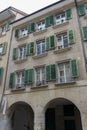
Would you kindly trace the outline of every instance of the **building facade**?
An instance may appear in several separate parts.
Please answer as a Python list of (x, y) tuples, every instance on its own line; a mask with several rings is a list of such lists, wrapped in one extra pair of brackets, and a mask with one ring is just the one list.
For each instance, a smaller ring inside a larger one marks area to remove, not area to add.
[(87, 37), (87, 0), (77, 0), (77, 4), (74, 0), (64, 0), (55, 3), (32, 14), (26, 16), (22, 18), (11, 23), (11, 27), (12, 33), (10, 41), (11, 46), (10, 47), (9, 57), (7, 71), (7, 75), (5, 85), (5, 92), (4, 94), (7, 100), (8, 104), (8, 108), (7, 113), (11, 124), (12, 130), (46, 130), (87, 130), (87, 102), (86, 98), (87, 94)]

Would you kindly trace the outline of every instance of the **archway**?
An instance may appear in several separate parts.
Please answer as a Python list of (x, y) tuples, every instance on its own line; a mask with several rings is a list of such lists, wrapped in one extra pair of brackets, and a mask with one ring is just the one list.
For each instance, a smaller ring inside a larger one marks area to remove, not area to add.
[(45, 118), (45, 130), (82, 130), (81, 120), (80, 113), (80, 112), (76, 106), (70, 101), (66, 99), (62, 98), (57, 98), (59, 99), (55, 99), (51, 101), (46, 105)]
[(14, 130), (33, 130), (34, 128), (34, 113), (32, 109), (27, 103), (22, 102), (18, 102), (14, 104), (13, 104), (10, 109), (9, 115), (11, 118), (11, 129)]

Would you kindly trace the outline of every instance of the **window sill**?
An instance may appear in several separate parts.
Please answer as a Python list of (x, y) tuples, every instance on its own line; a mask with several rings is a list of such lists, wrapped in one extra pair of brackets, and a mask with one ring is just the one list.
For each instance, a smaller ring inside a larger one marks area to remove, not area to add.
[(57, 25), (57, 24), (52, 27), (55, 29), (56, 29), (56, 28), (64, 26), (69, 24), (69, 21), (67, 21), (63, 23)]
[(17, 63), (22, 63), (26, 61), (27, 59), (27, 57), (23, 58), (25, 59), (18, 59), (13, 62)]
[(54, 50), (55, 55), (56, 54), (68, 51), (69, 50), (73, 47), (70, 46), (66, 48), (58, 49)]
[(23, 88), (15, 88), (11, 89), (11, 92), (22, 91), (26, 90), (25, 89), (25, 87), (21, 87)]
[(27, 33), (27, 35), (20, 37), (16, 38), (17, 41), (23, 40), (27, 38), (28, 38), (29, 35)]
[(31, 87), (31, 89), (35, 89), (46, 88), (48, 87), (48, 84), (44, 84), (46, 85), (34, 86), (36, 87)]
[(55, 83), (55, 86), (59, 86), (66, 85), (72, 84), (71, 85), (76, 83), (76, 81), (72, 81), (68, 82), (58, 83)]
[(36, 55), (31, 58), (35, 59), (41, 58), (47, 56), (48, 53), (43, 53), (45, 54)]
[(34, 36), (44, 33), (47, 31), (47, 28), (43, 29), (45, 30), (41, 30), (33, 33)]

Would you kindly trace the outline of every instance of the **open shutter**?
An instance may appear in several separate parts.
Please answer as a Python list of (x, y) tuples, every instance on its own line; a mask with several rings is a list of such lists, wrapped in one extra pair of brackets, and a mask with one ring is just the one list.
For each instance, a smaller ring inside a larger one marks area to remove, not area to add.
[(2, 55), (6, 54), (7, 47), (7, 43), (6, 42), (2, 44), (3, 50), (2, 51)]
[(0, 71), (0, 84), (1, 84), (3, 73), (3, 68), (1, 66)]
[(51, 80), (56, 80), (56, 65), (54, 64), (52, 65), (51, 66)]
[(84, 5), (79, 5), (78, 8), (78, 12), (79, 16), (81, 16), (85, 15), (85, 9)]
[(50, 37), (48, 37), (45, 39), (46, 43), (46, 50), (49, 50), (50, 46)]
[(7, 32), (10, 28), (10, 22), (9, 20), (6, 24), (6, 30)]
[(54, 36), (50, 36), (50, 48), (54, 48), (55, 46), (54, 40)]
[(29, 84), (32, 84), (34, 81), (34, 69), (29, 69)]
[(70, 30), (67, 32), (68, 36), (68, 44), (71, 45), (75, 43), (75, 39), (73, 30)]
[(16, 60), (18, 57), (18, 48), (14, 48), (13, 51), (13, 58), (12, 56), (13, 60)]
[(72, 18), (72, 14), (71, 9), (67, 9), (65, 12), (66, 16), (67, 21), (68, 20)]
[(30, 43), (26, 44), (26, 56), (30, 55), (29, 54), (29, 46), (30, 48), (29, 44)]
[(50, 16), (45, 19), (45, 23), (46, 27), (48, 27), (52, 25), (53, 25), (54, 21), (53, 16)]
[(33, 54), (34, 54), (34, 42), (31, 42), (30, 45), (30, 55)]
[(24, 73), (24, 84), (27, 85), (28, 83), (29, 75), (28, 74), (28, 70), (25, 70)]
[(83, 40), (87, 40), (87, 26), (82, 28)]
[(78, 70), (77, 63), (76, 59), (72, 59), (74, 60), (71, 60), (71, 71), (72, 77), (78, 77)]
[(15, 37), (18, 38), (19, 33), (19, 29), (16, 29), (15, 32)]
[(50, 65), (46, 66), (46, 81), (50, 81), (51, 77), (50, 78), (51, 70)]
[(11, 88), (15, 87), (14, 86), (15, 80), (15, 73), (11, 73), (10, 75), (9, 86)]

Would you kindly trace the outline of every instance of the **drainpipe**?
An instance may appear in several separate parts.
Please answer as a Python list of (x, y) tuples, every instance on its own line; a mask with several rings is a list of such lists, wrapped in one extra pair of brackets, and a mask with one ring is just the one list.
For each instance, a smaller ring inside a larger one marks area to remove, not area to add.
[(6, 70), (5, 77), (4, 84), (1, 97), (0, 104), (0, 108), (1, 110), (3, 100), (5, 89), (6, 82), (8, 69), (9, 60), (10, 56), (11, 44), (13, 34), (13, 30), (12, 29), (11, 36), (9, 45), (8, 52), (7, 56), (8, 54), (7, 59)]
[(78, 5), (77, 0), (74, 0), (76, 9), (78, 21), (79, 29), (80, 33), (81, 41), (82, 46), (83, 54), (85, 65), (86, 73), (87, 71), (87, 62), (86, 59), (87, 61), (85, 50), (83, 39), (82, 34), (81, 28), (81, 24), (78, 12)]

